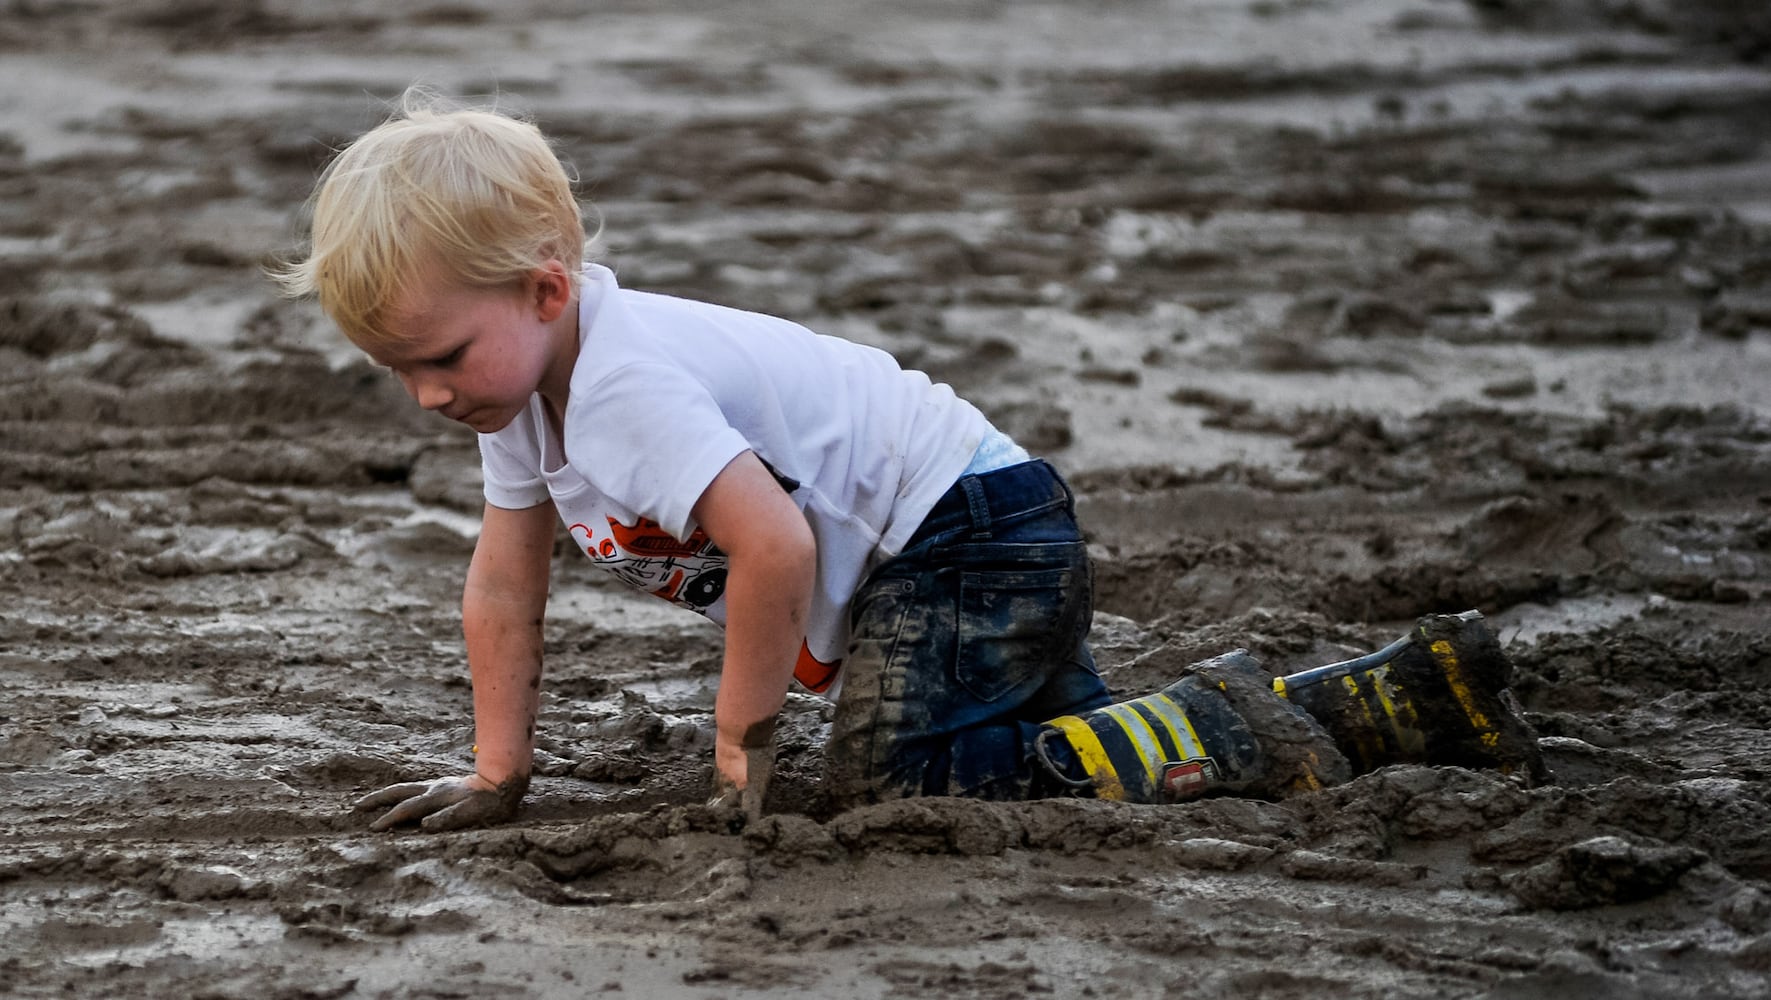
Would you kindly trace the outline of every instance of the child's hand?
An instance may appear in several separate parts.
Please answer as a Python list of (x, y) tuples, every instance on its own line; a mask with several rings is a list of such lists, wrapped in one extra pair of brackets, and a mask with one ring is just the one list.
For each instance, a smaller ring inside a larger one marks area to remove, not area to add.
[(402, 823), (418, 820), (425, 831), (436, 832), (498, 822), (513, 817), (529, 783), (528, 775), (516, 776), (496, 785), (477, 775), (393, 785), (363, 797), (354, 804), (354, 811), (369, 811), (393, 805), (392, 809), (373, 822), (370, 829), (380, 831)]
[(775, 746), (771, 725), (762, 745), (746, 747), (736, 740), (728, 740), (722, 735), (716, 738), (714, 794), (709, 804), (713, 806), (734, 806), (742, 809), (751, 820), (760, 817), (775, 762)]

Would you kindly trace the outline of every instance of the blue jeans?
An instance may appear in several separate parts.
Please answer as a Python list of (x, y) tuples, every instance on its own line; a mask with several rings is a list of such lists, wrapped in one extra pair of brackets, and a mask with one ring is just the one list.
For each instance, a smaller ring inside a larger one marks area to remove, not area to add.
[(1085, 642), (1092, 611), (1090, 562), (1076, 522), (1072, 494), (1049, 464), (1034, 461), (960, 479), (940, 500), (900, 554), (879, 565), (860, 586), (851, 608), (852, 637), (826, 759), (826, 786), (838, 806), (918, 795), (956, 795), (1021, 800), (1063, 790), (1034, 759), (1034, 741), (1045, 720), (1102, 706), (1111, 701)]

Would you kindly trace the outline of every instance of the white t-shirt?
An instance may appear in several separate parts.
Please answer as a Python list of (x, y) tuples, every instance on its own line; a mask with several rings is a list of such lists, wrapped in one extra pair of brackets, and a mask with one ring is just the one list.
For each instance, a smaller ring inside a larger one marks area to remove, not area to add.
[(794, 675), (809, 689), (833, 696), (848, 639), (848, 603), (869, 570), (900, 550), (941, 495), (957, 480), (992, 427), (977, 409), (920, 372), (904, 370), (884, 351), (819, 334), (783, 319), (678, 298), (620, 289), (607, 267), (586, 266), (579, 313), (580, 345), (564, 419), (564, 442), (551, 431), (540, 395), (505, 429), (480, 437), (486, 500), (503, 509), (524, 509), (551, 498), (578, 545), (592, 560), (630, 585), (724, 623), (726, 558), (694, 524), (690, 510), (720, 470), (747, 449), (772, 468), (808, 521), (817, 545), (816, 579), (806, 642)]

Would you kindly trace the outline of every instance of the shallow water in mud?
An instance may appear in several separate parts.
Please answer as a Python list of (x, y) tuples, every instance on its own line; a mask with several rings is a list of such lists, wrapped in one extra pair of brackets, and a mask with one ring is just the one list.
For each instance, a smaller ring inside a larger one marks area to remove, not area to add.
[[(746, 5), (425, 3), (382, 10), (328, 0), (12, 3), (0, 15), (0, 799), (0, 994), (136, 997), (734, 996), (1749, 997), (1771, 992), (1771, 624), (1771, 20), (1748, 3), (1462, 0)], [(706, 806), (719, 637), (695, 618), (616, 589), (563, 547), (550, 608), (539, 777), (515, 823), (467, 833), (373, 835), (348, 803), (373, 787), (471, 766), (472, 723), (455, 606), (480, 503), (472, 435), (417, 411), (306, 305), (277, 303), (257, 265), (292, 244), (316, 169), (414, 79), (532, 112), (577, 166), (624, 284), (778, 313), (877, 346), (948, 381), (1071, 477), (1097, 562), (1096, 653), (1115, 691), (1138, 694), (1171, 681), (1177, 666), (1240, 647), (1287, 673), (1384, 645), (1419, 614), (1481, 608), (1498, 631), (1553, 781), (1444, 767), (1396, 767), (1281, 802), (1223, 797), (1165, 809), (1090, 802), (905, 802), (830, 815), (815, 788), (827, 704), (791, 698), (770, 816), (754, 823)]]

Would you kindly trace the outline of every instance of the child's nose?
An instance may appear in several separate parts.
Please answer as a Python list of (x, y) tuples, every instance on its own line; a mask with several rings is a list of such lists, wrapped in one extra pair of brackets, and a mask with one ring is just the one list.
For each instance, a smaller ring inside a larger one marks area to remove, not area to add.
[(453, 395), (439, 379), (422, 375), (402, 375), (401, 379), (408, 394), (425, 410), (437, 410), (452, 401)]

